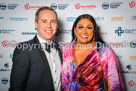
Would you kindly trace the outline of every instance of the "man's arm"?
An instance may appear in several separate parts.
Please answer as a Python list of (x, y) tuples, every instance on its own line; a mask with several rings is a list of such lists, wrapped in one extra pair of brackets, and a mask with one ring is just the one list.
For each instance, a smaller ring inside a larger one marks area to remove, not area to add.
[(10, 77), (10, 86), (9, 91), (24, 91), (26, 87), (26, 83), (28, 78), (30, 63), (29, 64), (30, 60), (29, 55), (27, 50), (24, 50), (21, 48), (22, 49), (16, 48), (14, 52), (12, 61), (13, 61), (12, 69)]

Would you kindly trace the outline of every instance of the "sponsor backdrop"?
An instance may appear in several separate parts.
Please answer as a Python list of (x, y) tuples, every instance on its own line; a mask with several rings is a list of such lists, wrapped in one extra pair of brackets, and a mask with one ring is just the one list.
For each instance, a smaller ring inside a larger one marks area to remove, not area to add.
[(71, 41), (71, 31), (73, 23), (77, 17), (78, 16), (82, 14), (90, 14), (96, 18), (94, 19), (98, 22), (97, 23), (100, 28), (100, 33), (104, 41), (113, 48), (119, 60), (121, 66), (121, 70), (123, 77), (125, 85), (125, 90), (128, 91), (136, 91), (136, 37), (136, 0), (0, 0), (0, 91), (8, 91), (10, 78), (10, 74), (12, 66), (12, 62), (13, 52), (16, 46), (20, 42), (22, 42), (28, 40), (32, 38), (37, 34), (37, 30), (35, 29), (34, 20), (35, 13), (37, 9), (43, 6), (47, 6), (51, 7), (55, 10), (57, 11), (59, 18), (59, 29), (60, 34), (56, 36), (56, 40), (62, 45)]

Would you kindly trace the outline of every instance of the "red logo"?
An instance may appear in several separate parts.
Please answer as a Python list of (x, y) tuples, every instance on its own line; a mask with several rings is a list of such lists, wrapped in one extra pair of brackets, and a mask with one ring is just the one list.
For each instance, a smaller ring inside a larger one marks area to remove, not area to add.
[(132, 87), (135, 85), (136, 87), (136, 83), (133, 83), (135, 82), (131, 80), (129, 81), (128, 82), (129, 86)]
[(78, 2), (75, 6), (76, 9), (91, 9), (96, 8), (96, 5), (80, 5)]
[(80, 4), (78, 2), (75, 6), (76, 9), (80, 9)]
[(6, 41), (4, 41), (2, 42), (1, 43), (3, 47), (8, 47), (9, 45), (10, 44)]
[(30, 9), (30, 5), (28, 3), (25, 5), (24, 6), (26, 10)]
[(13, 40), (9, 42), (10, 41), (3, 40), (5, 41), (1, 42), (2, 46), (5, 48), (10, 47), (8, 46), (14, 47), (18, 45), (18, 43), (17, 42)]
[(133, 1), (132, 0), (130, 4), (129, 2), (130, 9), (131, 8), (135, 7), (135, 2)]

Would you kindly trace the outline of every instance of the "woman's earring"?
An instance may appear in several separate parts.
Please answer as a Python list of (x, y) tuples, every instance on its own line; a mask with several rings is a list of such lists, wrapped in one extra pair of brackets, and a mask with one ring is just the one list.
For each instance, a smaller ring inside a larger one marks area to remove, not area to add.
[(95, 33), (93, 36), (93, 41), (95, 41)]
[(77, 39), (75, 34), (74, 37), (75, 42)]

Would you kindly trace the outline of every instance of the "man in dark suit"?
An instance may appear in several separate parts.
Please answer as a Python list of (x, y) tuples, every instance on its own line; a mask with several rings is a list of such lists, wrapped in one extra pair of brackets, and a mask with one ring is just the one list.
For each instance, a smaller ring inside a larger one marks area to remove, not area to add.
[(61, 67), (61, 55), (59, 47), (57, 47), (57, 45), (54, 41), (53, 43), (53, 38), (56, 33), (58, 27), (57, 22), (57, 14), (52, 8), (48, 7), (45, 6), (37, 10), (36, 14), (35, 15), (35, 27), (36, 27), (38, 31), (36, 36), (31, 40), (21, 43), (15, 48), (13, 56), (13, 64), (10, 79), (10, 86), (9, 91), (60, 91), (61, 89), (60, 75)]

